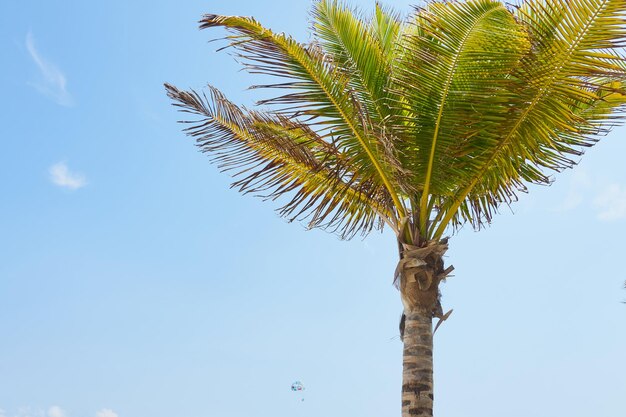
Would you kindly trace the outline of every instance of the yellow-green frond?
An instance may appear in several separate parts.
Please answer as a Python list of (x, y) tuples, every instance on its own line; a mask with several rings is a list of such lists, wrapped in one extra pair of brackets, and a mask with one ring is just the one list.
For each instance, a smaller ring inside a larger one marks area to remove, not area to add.
[(380, 228), (389, 216), (388, 210), (392, 207), (392, 202), (371, 182), (363, 182), (344, 158), (332, 145), (324, 141), (305, 125), (276, 115), (244, 111), (229, 101), (216, 89), (209, 86), (209, 98), (193, 91), (187, 92), (166, 84), (168, 94), (182, 111), (199, 116), (197, 120), (183, 122), (191, 125), (184, 130), (189, 136), (194, 137), (201, 151), (209, 154), (222, 170), (229, 171), (238, 179), (232, 184), (243, 193), (252, 193), (267, 199), (276, 199), (283, 196), (291, 199), (277, 211), (290, 220), (305, 219), (310, 227), (322, 227), (336, 231), (347, 239), (358, 233), (365, 234), (373, 228)]
[(252, 18), (229, 16), (206, 15), (201, 22), (201, 28), (222, 26), (235, 33), (230, 38), (232, 47), (236, 49), (246, 68), (252, 72), (284, 78), (291, 82), (262, 86), (292, 90), (288, 94), (264, 100), (263, 104), (281, 107), (277, 109), (288, 117), (310, 117), (309, 125), (317, 127), (320, 135), (336, 144), (350, 159), (362, 176), (374, 184), (383, 186), (394, 205), (398, 218), (405, 214), (405, 207), (399, 196), (401, 187), (395, 174), (398, 166), (386, 136), (373, 134), (374, 126), (367, 110), (359, 98), (359, 92), (350, 86), (350, 75), (327, 59), (327, 55), (315, 44), (305, 46), (282, 34), (276, 34), (262, 26)]
[(386, 7), (377, 2), (375, 9), (375, 14), (372, 20), (371, 25), (374, 36), (388, 63), (392, 65), (398, 51), (399, 43), (399, 37), (401, 36), (404, 27), (400, 13), (388, 7)]
[[(532, 49), (510, 75), (521, 83), (517, 93), (524, 103), (514, 107), (507, 122), (501, 124), (501, 137), (492, 148), (474, 158), (473, 167), (466, 183), (457, 188), (455, 197), (441, 209), (445, 212), (434, 236), (441, 236), (449, 222), (464, 219), (475, 223), (484, 218), (488, 220), (499, 203), (511, 201), (517, 189), (522, 189), (525, 183), (550, 183), (545, 170), (559, 171), (573, 166), (585, 147), (593, 145), (608, 126), (606, 122), (612, 118), (615, 122), (623, 113), (622, 91), (614, 83), (626, 81), (626, 75), (619, 49), (626, 44), (626, 8), (623, 0), (600, 0), (578, 1), (554, 0), (528, 0), (518, 10), (516, 15), (531, 35)], [(609, 101), (604, 98), (609, 90), (614, 94)]]
[(397, 79), (399, 85), (403, 88), (409, 109), (403, 140), (403, 161), (410, 167), (416, 187), (422, 192), (419, 204), (421, 230), (425, 233), (436, 195), (449, 195), (455, 185), (466, 176), (467, 154), (481, 150), (497, 139), (497, 124), (508, 117), (510, 106), (514, 101), (509, 73), (530, 47), (528, 37), (509, 10), (495, 0), (474, 0), (466, 2), (431, 3), (416, 13), (414, 23), (419, 29), (407, 36)]
[[(387, 103), (388, 86), (391, 68), (386, 54), (378, 40), (378, 34), (364, 18), (360, 18), (356, 13), (337, 0), (319, 0), (313, 7), (313, 30), (323, 49), (331, 58), (334, 66), (346, 72), (349, 77), (349, 84), (354, 90), (372, 122), (372, 127), (377, 128), (384, 123), (389, 113)], [(384, 35), (390, 37), (389, 32)]]

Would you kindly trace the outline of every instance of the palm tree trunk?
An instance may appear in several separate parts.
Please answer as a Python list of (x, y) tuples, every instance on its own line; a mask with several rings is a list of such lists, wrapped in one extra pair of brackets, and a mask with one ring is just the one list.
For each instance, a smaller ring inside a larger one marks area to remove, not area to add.
[(404, 342), (403, 359), (402, 411), (402, 417), (433, 417), (433, 343), (432, 320), (431, 314), (417, 311), (405, 312), (405, 317), (403, 341)]

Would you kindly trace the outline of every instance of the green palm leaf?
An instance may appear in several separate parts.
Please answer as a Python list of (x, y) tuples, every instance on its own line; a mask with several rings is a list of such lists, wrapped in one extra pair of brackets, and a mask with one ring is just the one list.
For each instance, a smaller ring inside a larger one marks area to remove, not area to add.
[(335, 66), (341, 70), (345, 71), (349, 78), (350, 87), (358, 94), (359, 101), (366, 109), (372, 127), (380, 132), (386, 123), (389, 111), (388, 101), (392, 51), (388, 50), (396, 44), (397, 28), (391, 17), (378, 8), (375, 18), (375, 22), (369, 23), (356, 17), (354, 13), (336, 0), (321, 0), (315, 6), (313, 12), (315, 33), (325, 51), (329, 53)]
[(399, 43), (399, 39), (402, 34), (403, 28), (401, 15), (389, 8), (383, 7), (378, 1), (376, 4), (374, 17), (371, 21), (370, 26), (375, 40), (378, 46), (382, 51), (386, 60), (388, 65), (392, 65), (398, 50)]
[(186, 133), (195, 138), (200, 149), (211, 155), (221, 169), (234, 172), (234, 176), (242, 177), (232, 184), (242, 192), (259, 194), (265, 199), (275, 199), (284, 195), (291, 197), (290, 201), (278, 210), (280, 214), (290, 219), (307, 219), (310, 227), (326, 227), (348, 238), (359, 232), (366, 233), (373, 228), (382, 228), (382, 222), (391, 217), (388, 211), (392, 203), (383, 195), (378, 194), (370, 182), (362, 182), (349, 171), (350, 167), (334, 147), (323, 140), (305, 125), (282, 117), (256, 112), (246, 112), (227, 100), (218, 89), (209, 86), (210, 98), (194, 92), (185, 92), (166, 84), (168, 94), (181, 110), (202, 117), (185, 129)]
[(445, 213), (433, 237), (440, 237), (451, 220), (460, 214), (463, 219), (477, 223), (484, 216), (489, 220), (498, 203), (510, 201), (515, 197), (515, 191), (524, 188), (524, 183), (548, 184), (550, 179), (544, 174), (545, 169), (557, 171), (573, 166), (575, 162), (571, 157), (580, 155), (583, 148), (593, 145), (605, 122), (624, 102), (620, 100), (607, 101), (602, 98), (610, 90), (619, 97), (623, 90), (610, 86), (612, 82), (619, 82), (626, 79), (623, 63), (617, 49), (623, 47), (626, 35), (624, 2), (616, 0), (570, 1), (559, 0), (536, 0), (527, 2), (517, 10), (518, 17), (528, 29), (533, 43), (533, 48), (511, 75), (521, 82), (517, 93), (524, 104), (516, 108), (508, 121), (500, 126), (501, 136), (495, 145), (475, 155), (471, 174), (441, 210)]
[(387, 137), (372, 135), (373, 125), (365, 107), (360, 102), (357, 95), (350, 86), (350, 77), (340, 68), (327, 60), (323, 52), (316, 45), (304, 46), (285, 35), (273, 33), (251, 18), (227, 16), (207, 15), (201, 22), (201, 28), (222, 26), (236, 33), (230, 38), (232, 47), (236, 48), (249, 71), (288, 79), (291, 82), (261, 86), (295, 90), (294, 92), (262, 101), (263, 104), (288, 106), (281, 111), (289, 116), (308, 116), (313, 117), (322, 137), (329, 138), (351, 159), (352, 163), (363, 179), (384, 190), (392, 201), (399, 216), (403, 217), (406, 210), (400, 198), (401, 177), (395, 174), (399, 167), (392, 152), (392, 148)]
[(410, 111), (403, 146), (404, 162), (410, 165), (415, 184), (421, 191), (419, 206), (421, 231), (426, 232), (431, 210), (438, 195), (449, 195), (453, 186), (465, 176), (468, 155), (472, 147), (487, 146), (497, 140), (497, 124), (506, 119), (510, 104), (515, 100), (508, 75), (530, 46), (528, 38), (511, 13), (499, 2), (487, 0), (463, 2), (432, 3), (416, 13), (414, 25), (419, 29), (407, 36), (397, 79), (403, 90)]

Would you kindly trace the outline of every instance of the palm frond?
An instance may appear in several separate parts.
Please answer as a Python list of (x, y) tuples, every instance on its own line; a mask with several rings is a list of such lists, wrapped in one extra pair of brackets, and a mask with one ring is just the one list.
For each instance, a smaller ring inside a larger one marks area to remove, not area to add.
[(351, 166), (334, 146), (324, 141), (307, 126), (279, 115), (272, 115), (259, 112), (247, 112), (227, 100), (219, 90), (209, 86), (209, 98), (194, 91), (186, 92), (166, 84), (167, 94), (182, 111), (198, 116), (198, 120), (185, 122), (191, 125), (184, 130), (188, 135), (195, 138), (200, 151), (210, 154), (221, 170), (233, 172), (233, 176), (240, 178), (232, 185), (244, 193), (254, 193), (266, 199), (275, 199), (286, 195), (292, 199), (279, 209), (279, 214), (291, 220), (307, 219), (309, 227), (321, 227), (335, 231), (346, 239), (357, 233), (365, 234), (373, 228), (382, 228), (383, 222), (390, 217), (389, 210), (392, 204), (386, 195), (378, 193), (370, 182), (361, 182), (359, 177), (350, 171)]
[(511, 13), (500, 2), (489, 0), (473, 0), (466, 2), (429, 3), (426, 8), (417, 10), (413, 24), (417, 27), (413, 33), (406, 36), (397, 82), (405, 90), (410, 113), (405, 134), (404, 162), (410, 164), (417, 187), (421, 192), (419, 207), (421, 232), (426, 234), (428, 221), (438, 195), (449, 195), (453, 186), (466, 175), (467, 154), (479, 145), (497, 140), (497, 124), (506, 118), (510, 105), (515, 99), (508, 74), (530, 47), (528, 38)]
[(399, 45), (399, 39), (402, 35), (404, 24), (403, 26), (401, 15), (396, 11), (388, 7), (383, 6), (377, 2), (375, 8), (375, 15), (371, 22), (371, 30), (378, 45), (382, 51), (389, 65), (392, 65)]
[(390, 52), (382, 48), (389, 48), (397, 42), (393, 37), (398, 32), (389, 17), (384, 15), (382, 11), (377, 8), (376, 18), (377, 26), (372, 25), (337, 0), (320, 0), (313, 7), (313, 29), (324, 51), (329, 54), (334, 65), (348, 74), (350, 87), (358, 94), (359, 101), (365, 106), (373, 128), (378, 129), (384, 125), (389, 114), (389, 108), (386, 102), (389, 91), (388, 87), (391, 69)]
[(395, 175), (399, 166), (385, 137), (372, 134), (373, 126), (366, 108), (361, 105), (358, 95), (350, 85), (350, 76), (326, 59), (326, 55), (315, 45), (304, 46), (286, 35), (273, 33), (251, 18), (231, 16), (206, 15), (201, 22), (201, 28), (223, 26), (235, 34), (230, 37), (232, 47), (236, 49), (245, 66), (249, 71), (286, 79), (290, 82), (261, 86), (263, 87), (289, 89), (294, 92), (262, 101), (262, 104), (288, 106), (279, 110), (288, 117), (309, 116), (309, 126), (315, 126), (322, 137), (333, 141), (343, 154), (348, 155), (355, 167), (362, 175), (364, 180), (383, 190), (395, 204), (394, 216), (404, 217), (405, 208), (399, 196), (402, 185), (398, 183), (399, 177)]
[[(517, 92), (524, 105), (513, 108), (509, 118), (501, 127), (502, 135), (493, 146), (475, 156), (466, 183), (456, 190), (455, 196), (441, 209), (444, 213), (434, 235), (435, 239), (442, 236), (448, 223), (466, 220), (478, 225), (483, 218), (488, 219), (500, 203), (511, 201), (517, 190), (523, 190), (525, 183), (546, 184), (550, 181), (544, 170), (559, 171), (573, 166), (585, 147), (592, 146), (606, 129), (606, 121), (610, 118), (615, 121), (622, 117), (619, 110), (623, 108), (623, 100), (605, 100), (608, 84), (626, 81), (626, 74), (618, 51), (626, 42), (625, 8), (623, 0), (529, 0), (517, 9), (517, 17), (529, 31), (532, 42), (532, 49), (510, 75), (521, 82)], [(620, 98), (624, 90), (612, 87), (613, 94)]]

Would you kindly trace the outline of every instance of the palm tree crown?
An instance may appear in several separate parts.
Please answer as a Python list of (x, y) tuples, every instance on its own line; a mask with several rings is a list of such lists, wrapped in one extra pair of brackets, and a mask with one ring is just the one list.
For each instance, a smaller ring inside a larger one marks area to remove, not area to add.
[(529, 0), (513, 9), (495, 0), (473, 0), (466, 2), (431, 2), (415, 11), (407, 20), (377, 4), (373, 16), (364, 18), (336, 0), (321, 0), (315, 3), (312, 13), (314, 40), (306, 45), (265, 28), (253, 18), (207, 15), (201, 20), (201, 28), (221, 26), (230, 30), (229, 43), (248, 71), (278, 78), (278, 82), (252, 86), (282, 92), (259, 102), (265, 110), (249, 110), (233, 104), (211, 85), (208, 95), (167, 86), (168, 93), (183, 110), (201, 116), (185, 130), (196, 139), (199, 147), (238, 177), (234, 187), (272, 199), (285, 195), (290, 199), (278, 212), (291, 219), (307, 219), (309, 226), (330, 228), (346, 238), (388, 225), (407, 240), (417, 244), (441, 238), (448, 227), (468, 222), (476, 228), (490, 219), (501, 203), (510, 203), (527, 184), (549, 184), (549, 173), (573, 166), (584, 148), (592, 145), (620, 117), (626, 101), (622, 84), (626, 77), (626, 66), (620, 49), (626, 45), (623, 0)]

